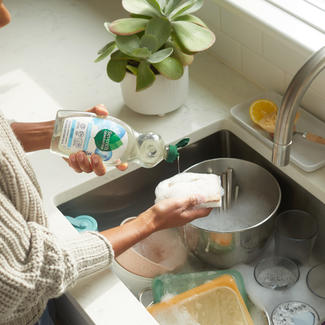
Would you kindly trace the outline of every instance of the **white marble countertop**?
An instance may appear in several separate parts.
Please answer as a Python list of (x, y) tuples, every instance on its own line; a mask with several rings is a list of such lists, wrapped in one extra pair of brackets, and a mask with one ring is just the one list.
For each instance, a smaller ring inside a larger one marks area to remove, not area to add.
[[(107, 42), (108, 37), (101, 23), (113, 17), (120, 17), (120, 3), (97, 1), (60, 0), (50, 3), (34, 0), (27, 0), (22, 3), (17, 0), (11, 0), (8, 6), (12, 14), (13, 22), (0, 33), (0, 51), (7, 64), (0, 66), (0, 108), (10, 118), (22, 121), (33, 121), (54, 119), (57, 109), (85, 109), (99, 103), (105, 104), (113, 116), (121, 119), (139, 131), (153, 130), (161, 135), (167, 144), (189, 135), (192, 142), (225, 128), (233, 132), (266, 158), (271, 158), (271, 150), (233, 120), (229, 111), (231, 107), (264, 91), (248, 81), (239, 74), (220, 63), (208, 53), (198, 55), (190, 69), (190, 91), (186, 104), (179, 109), (163, 117), (145, 116), (134, 113), (123, 104), (119, 86), (108, 79), (105, 73), (105, 63), (93, 63), (97, 50)], [(52, 154), (47, 150), (29, 154), (30, 160), (35, 170), (43, 192), (45, 207), (50, 220), (50, 226), (60, 239), (76, 234), (75, 230), (61, 213), (56, 206), (122, 175), (120, 171), (113, 169), (102, 177), (86, 174), (75, 174), (60, 157)], [(69, 290), (69, 294), (94, 324), (106, 324), (108, 320), (114, 324), (157, 324), (154, 320), (111, 270), (106, 270), (81, 280), (74, 288)], [(321, 201), (325, 203), (325, 167), (312, 173), (306, 173), (291, 164), (281, 169), (289, 176), (305, 188)], [(36, 14), (39, 19), (40, 25), (31, 24)], [(127, 173), (138, 167), (131, 165)], [(27, 34), (25, 25), (32, 26)]]

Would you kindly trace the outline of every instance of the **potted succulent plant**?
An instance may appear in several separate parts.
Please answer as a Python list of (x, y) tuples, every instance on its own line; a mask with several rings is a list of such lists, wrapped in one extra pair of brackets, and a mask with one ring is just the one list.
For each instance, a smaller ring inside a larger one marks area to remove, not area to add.
[(114, 39), (97, 52), (99, 56), (94, 62), (98, 62), (110, 56), (107, 66), (107, 74), (110, 79), (116, 82), (121, 82), (122, 93), (127, 106), (140, 113), (161, 115), (171, 111), (182, 105), (186, 99), (188, 87), (188, 71), (187, 66), (193, 62), (194, 54), (208, 49), (215, 42), (215, 35), (204, 23), (204, 22), (193, 14), (203, 6), (203, 0), (122, 0), (122, 4), (125, 10), (131, 14), (130, 18), (122, 18), (109, 23), (104, 23), (105, 29), (114, 35)]

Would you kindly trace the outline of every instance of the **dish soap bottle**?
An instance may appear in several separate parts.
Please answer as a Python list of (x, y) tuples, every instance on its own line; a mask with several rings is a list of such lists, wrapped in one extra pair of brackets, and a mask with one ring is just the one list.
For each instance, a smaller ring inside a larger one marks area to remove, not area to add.
[(67, 158), (72, 153), (83, 151), (89, 156), (94, 153), (100, 155), (105, 165), (117, 165), (121, 163), (132, 161), (146, 168), (150, 168), (155, 166), (164, 159), (168, 162), (173, 162), (179, 155), (178, 148), (183, 147), (189, 142), (189, 138), (183, 139), (175, 145), (165, 145), (161, 137), (153, 132), (141, 133), (135, 131), (129, 125), (118, 119), (111, 116), (99, 117), (95, 113), (66, 110), (58, 110), (51, 143), (51, 151)]

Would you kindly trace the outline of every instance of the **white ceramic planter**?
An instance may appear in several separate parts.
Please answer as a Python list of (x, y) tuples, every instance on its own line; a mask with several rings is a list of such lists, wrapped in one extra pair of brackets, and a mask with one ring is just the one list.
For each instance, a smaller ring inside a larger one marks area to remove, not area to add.
[(171, 80), (166, 78), (161, 75), (157, 75), (155, 81), (149, 88), (136, 92), (136, 78), (132, 73), (127, 73), (124, 79), (121, 83), (121, 89), (125, 104), (131, 109), (141, 114), (150, 115), (163, 115), (176, 109), (183, 105), (187, 97), (188, 93), (189, 82), (188, 67), (184, 67), (184, 74), (179, 80)]

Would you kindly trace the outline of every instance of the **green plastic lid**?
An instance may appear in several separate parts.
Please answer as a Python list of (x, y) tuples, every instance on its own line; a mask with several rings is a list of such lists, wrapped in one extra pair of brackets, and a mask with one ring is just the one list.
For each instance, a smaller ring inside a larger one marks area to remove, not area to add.
[(185, 138), (181, 140), (175, 145), (169, 145), (168, 148), (167, 156), (165, 160), (169, 163), (171, 163), (175, 161), (179, 155), (178, 149), (184, 147), (189, 143), (190, 139), (191, 138)]

